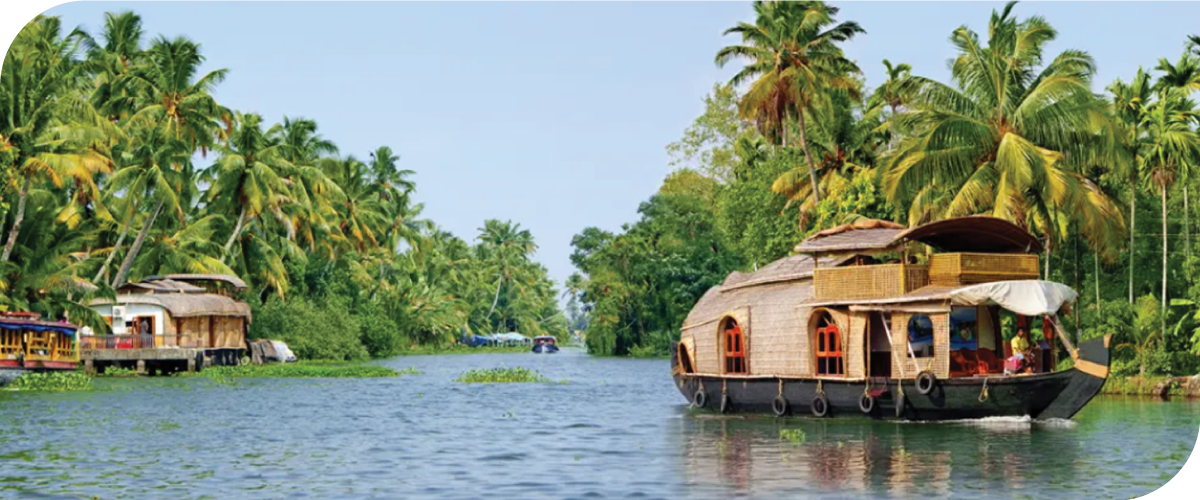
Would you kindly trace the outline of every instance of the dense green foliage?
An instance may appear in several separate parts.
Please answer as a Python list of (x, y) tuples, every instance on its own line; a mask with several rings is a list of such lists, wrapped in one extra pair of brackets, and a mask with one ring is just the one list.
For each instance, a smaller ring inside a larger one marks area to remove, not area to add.
[(370, 152), (365, 161), (340, 153), (335, 143), (321, 136), (316, 121), (288, 116), (272, 125), (257, 114), (228, 109), (218, 103), (212, 93), (232, 73), (224, 68), (200, 75), (201, 45), (184, 37), (148, 39), (136, 13), (106, 14), (101, 33), (65, 32), (57, 17), (37, 17), (17, 35), (0, 71), (0, 231), (0, 309), (38, 311), (51, 318), (66, 314), (102, 333), (108, 326), (84, 304), (93, 297), (110, 296), (119, 284), (159, 273), (214, 273), (238, 275), (251, 286), (244, 297), (255, 310), (249, 337), (283, 339), (304, 359), (354, 360), (393, 355), (418, 345), (446, 346), (464, 333), (520, 332), (529, 336), (567, 334), (567, 319), (558, 308), (558, 295), (544, 268), (531, 259), (536, 249), (531, 233), (509, 221), (485, 220), (473, 244), (446, 232), (420, 217), (422, 206), (414, 202), (413, 172), (399, 168), (399, 157), (386, 145)]
[[(1200, 256), (1191, 255), (1190, 189), (1198, 180), (1189, 169), (1200, 161), (1200, 109), (1191, 95), (1200, 88), (1200, 48), (1191, 41), (1177, 60), (1160, 59), (1153, 71), (1139, 71), (1129, 83), (1119, 80), (1103, 88), (1093, 80), (1096, 63), (1084, 50), (1046, 51), (1057, 34), (1046, 18), (1015, 16), (1012, 3), (992, 15), (986, 32), (960, 28), (949, 34), (958, 56), (952, 60), (950, 83), (913, 75), (910, 66), (883, 61), (886, 79), (877, 89), (866, 88), (859, 67), (846, 63), (839, 46), (867, 27), (836, 20), (837, 9), (820, 2), (755, 2), (755, 22), (739, 24), (726, 32), (741, 39), (717, 54), (719, 65), (739, 60), (747, 64), (731, 84), (717, 85), (705, 100), (706, 110), (667, 150), (677, 170), (667, 177), (660, 192), (643, 205), (640, 220), (615, 234), (588, 227), (574, 239), (578, 297), (589, 316), (588, 346), (591, 353), (647, 355), (677, 338), (684, 316), (708, 286), (721, 282), (731, 270), (749, 272), (791, 253), (791, 249), (811, 233), (866, 217), (913, 225), (960, 215), (985, 214), (1008, 219), (1038, 235), (1049, 250), (1042, 255), (1043, 278), (1073, 286), (1082, 298), (1063, 326), (1085, 339), (1114, 334), (1115, 374), (1194, 374), (1200, 369)], [(715, 229), (680, 242), (673, 239), (699, 224)], [(692, 207), (686, 218), (660, 207)]]
[(5, 388), (9, 390), (26, 391), (74, 391), (91, 389), (91, 378), (80, 372), (37, 372), (35, 373), (27, 373), (19, 377)]
[(501, 368), (468, 370), (459, 376), (455, 381), (466, 383), (519, 383), (544, 382), (549, 381), (537, 371), (521, 367), (513, 368)]

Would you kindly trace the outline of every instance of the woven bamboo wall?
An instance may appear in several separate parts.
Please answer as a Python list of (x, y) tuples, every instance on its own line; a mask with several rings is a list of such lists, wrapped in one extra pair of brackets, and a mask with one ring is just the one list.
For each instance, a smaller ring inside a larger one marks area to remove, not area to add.
[(930, 259), (929, 280), (934, 285), (957, 286), (1009, 280), (1037, 279), (1039, 277), (1038, 256), (1033, 254), (991, 254), (969, 253), (950, 253), (946, 254), (934, 254)]
[(949, 378), (949, 319), (947, 314), (930, 314), (934, 337), (934, 357), (912, 359), (908, 350), (908, 323), (913, 314), (895, 312), (892, 316), (893, 354), (893, 360), (899, 360), (904, 365), (899, 367), (895, 361), (892, 365), (892, 378), (915, 378), (919, 372), (927, 370), (932, 371), (938, 378)]
[(716, 332), (717, 322), (713, 321), (685, 331), (685, 335), (691, 336), (695, 347), (694, 361), (697, 372), (710, 374), (721, 373), (721, 363)]
[(927, 265), (881, 264), (828, 268), (821, 268), (814, 270), (814, 282), (815, 296), (822, 300), (847, 300), (883, 298), (899, 296), (928, 284)]
[(844, 339), (843, 351), (846, 358), (846, 376), (851, 378), (864, 377), (866, 371), (865, 366), (866, 362), (864, 352), (866, 329), (868, 322), (868, 312), (851, 312), (850, 317), (850, 333)]
[(797, 375), (803, 373), (804, 365), (800, 360), (807, 354), (807, 338), (804, 319), (796, 313), (797, 305), (809, 299), (811, 288), (807, 282), (791, 282), (758, 286), (732, 292), (740, 295), (737, 299), (740, 303), (751, 304), (750, 311), (754, 325), (748, 337), (749, 370), (751, 374)]

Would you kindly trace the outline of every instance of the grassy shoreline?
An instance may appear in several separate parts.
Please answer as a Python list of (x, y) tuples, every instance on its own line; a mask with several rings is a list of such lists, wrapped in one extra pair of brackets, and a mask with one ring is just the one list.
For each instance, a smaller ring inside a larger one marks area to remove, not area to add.
[[(1200, 383), (1196, 383), (1191, 377), (1149, 376), (1136, 376), (1124, 377), (1110, 376), (1101, 390), (1101, 394), (1114, 395), (1161, 396), (1165, 387), (1167, 396), (1184, 397), (1200, 397)], [(1188, 381), (1193, 381), (1190, 385)]]

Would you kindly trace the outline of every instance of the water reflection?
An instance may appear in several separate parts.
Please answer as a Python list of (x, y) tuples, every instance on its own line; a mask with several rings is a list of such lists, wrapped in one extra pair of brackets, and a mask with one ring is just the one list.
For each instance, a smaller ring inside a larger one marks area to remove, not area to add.
[(1073, 490), (1078, 477), (1081, 451), (1077, 429), (1013, 419), (951, 424), (888, 423), (854, 419), (846, 421), (736, 417), (728, 418), (689, 413), (681, 421), (683, 467), (689, 484), (701, 487), (720, 487), (757, 497), (780, 493), (871, 497), (884, 496), (903, 498), (985, 495), (987, 490), (1006, 489), (1025, 490), (1032, 481), (1042, 489), (1030, 493), (1040, 497), (1048, 488)]

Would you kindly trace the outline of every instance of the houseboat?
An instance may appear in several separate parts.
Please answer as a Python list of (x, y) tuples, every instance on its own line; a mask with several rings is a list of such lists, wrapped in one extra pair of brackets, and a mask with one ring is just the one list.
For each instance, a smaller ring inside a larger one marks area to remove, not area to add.
[(220, 275), (176, 274), (148, 277), (138, 282), (122, 284), (117, 290), (116, 300), (96, 299), (88, 305), (99, 314), (111, 328), (111, 335), (84, 336), (81, 340), (81, 357), (88, 371), (102, 371), (109, 366), (137, 369), (139, 373), (168, 372), (200, 369), (207, 365), (230, 365), (239, 363), (246, 352), (246, 332), (251, 320), (250, 307), (233, 296), (235, 292), (245, 289), (245, 283), (236, 277)]
[(78, 331), (77, 326), (67, 323), (42, 320), (38, 313), (24, 312), (0, 312), (0, 387), (29, 371), (64, 370), (75, 370), (79, 361), (79, 351), (77, 347)]
[[(820, 232), (802, 242), (793, 254), (751, 273), (732, 272), (721, 284), (707, 291), (683, 322), (681, 339), (672, 349), (672, 374), (681, 393), (696, 407), (718, 411), (808, 415), (817, 417), (864, 416), (880, 419), (938, 420), (1009, 416), (1070, 419), (1099, 392), (1109, 373), (1111, 334), (1075, 345), (1058, 322), (1079, 296), (1066, 285), (1039, 280), (1039, 240), (1020, 227), (1001, 219), (978, 216), (950, 219), (909, 228), (889, 222), (866, 220)], [(1005, 365), (1011, 354), (1010, 338), (1022, 329), (1034, 348), (1019, 371)], [(1072, 361), (1069, 368), (1059, 370), (1059, 344)]]

